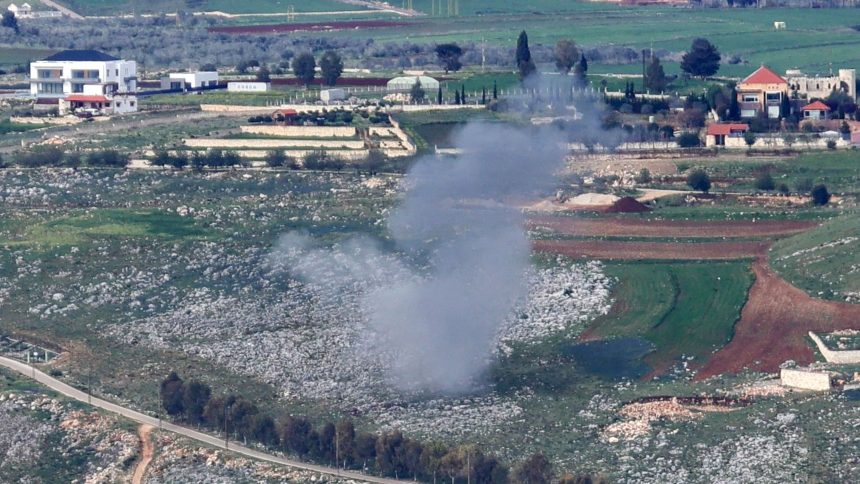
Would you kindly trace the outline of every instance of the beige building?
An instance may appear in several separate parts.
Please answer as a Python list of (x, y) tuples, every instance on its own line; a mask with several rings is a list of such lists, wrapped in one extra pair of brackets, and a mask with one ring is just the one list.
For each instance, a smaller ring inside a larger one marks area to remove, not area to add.
[(841, 90), (847, 94), (853, 99), (857, 98), (856, 81), (856, 73), (855, 69), (839, 69), (837, 75), (823, 76), (813, 76), (807, 75), (799, 70), (788, 70), (785, 77), (789, 85), (789, 89), (793, 97), (803, 99), (807, 100), (827, 98), (835, 90)]
[(737, 92), (742, 118), (754, 118), (763, 113), (770, 119), (778, 119), (780, 115), (780, 109), (783, 98), (789, 96), (789, 85), (787, 81), (772, 70), (765, 66), (761, 67), (737, 84)]

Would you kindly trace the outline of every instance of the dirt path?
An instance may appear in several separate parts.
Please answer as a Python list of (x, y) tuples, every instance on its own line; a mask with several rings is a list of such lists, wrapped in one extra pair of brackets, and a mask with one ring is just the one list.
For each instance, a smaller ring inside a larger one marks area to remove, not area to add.
[(136, 467), (132, 479), (132, 484), (142, 484), (146, 471), (153, 458), (154, 452), (154, 446), (150, 437), (153, 427), (146, 424), (141, 424), (138, 429), (138, 434), (142, 445), (141, 458)]
[(750, 291), (747, 304), (743, 308), (740, 321), (736, 324), (735, 333), (730, 343), (717, 352), (697, 374), (699, 380), (725, 373), (735, 373), (747, 368), (758, 371), (777, 372), (780, 364), (790, 359), (800, 364), (807, 364), (814, 361), (814, 353), (807, 339), (809, 331), (824, 332), (840, 329), (860, 329), (860, 305), (815, 299), (786, 281), (770, 269), (765, 258), (761, 257), (752, 265), (756, 280)]
[(770, 242), (716, 242), (694, 243), (606, 241), (599, 240), (538, 240), (532, 242), (533, 251), (553, 253), (576, 258), (592, 258), (612, 260), (728, 260), (761, 257), (766, 255)]
[(75, 12), (70, 9), (51, 0), (40, 0), (43, 4), (56, 10), (57, 10), (73, 19), (77, 19), (79, 20), (84, 18), (83, 16)]
[(642, 237), (672, 237), (695, 238), (722, 237), (770, 237), (796, 234), (818, 226), (816, 221), (680, 221), (641, 219), (618, 217), (607, 217), (596, 219), (544, 216), (535, 216), (528, 219), (527, 223), (528, 229), (546, 229), (560, 234), (578, 236), (619, 236)]

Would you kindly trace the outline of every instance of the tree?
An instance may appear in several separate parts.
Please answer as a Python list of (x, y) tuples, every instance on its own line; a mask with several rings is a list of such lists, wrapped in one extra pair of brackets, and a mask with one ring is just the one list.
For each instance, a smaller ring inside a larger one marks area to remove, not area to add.
[(693, 171), (688, 175), (687, 180), (687, 185), (688, 185), (695, 190), (698, 190), (706, 193), (710, 190), (711, 186), (711, 182), (709, 176), (704, 170), (698, 169)]
[(690, 50), (682, 57), (681, 69), (690, 75), (703, 78), (714, 75), (719, 69), (721, 57), (719, 52), (716, 47), (707, 40), (703, 38), (697, 38), (693, 40)]
[(364, 432), (357, 435), (355, 439), (354, 456), (356, 461), (361, 461), (363, 469), (367, 467), (367, 462), (370, 461), (375, 460), (376, 456), (376, 446), (377, 438), (372, 434)]
[(492, 96), (494, 100), (497, 100), (498, 98), (498, 89), (497, 82), (494, 78), (493, 87)]
[(1, 23), (2, 27), (14, 29), (16, 34), (20, 32), (18, 22), (16, 15), (12, 12), (7, 10), (3, 14)]
[(770, 173), (765, 172), (756, 177), (755, 183), (755, 187), (760, 190), (769, 191), (773, 190), (777, 187), (774, 180)]
[(752, 147), (756, 142), (757, 138), (756, 134), (751, 131), (746, 131), (743, 136), (744, 141), (748, 148), (749, 149), (753, 148)]
[(830, 200), (831, 195), (824, 184), (819, 184), (814, 187), (811, 191), (811, 196), (813, 204), (818, 206), (822, 206), (828, 204)]
[(525, 484), (547, 484), (553, 481), (554, 472), (550, 461), (541, 453), (535, 453), (528, 458), (518, 466), (514, 472), (514, 481)]
[(411, 102), (418, 104), (423, 103), (426, 96), (426, 93), (422, 87), (420, 79), (416, 79), (416, 81), (413, 85), (410, 91), (410, 96)]
[(451, 71), (455, 72), (460, 70), (462, 66), (460, 59), (463, 53), (462, 48), (453, 43), (438, 44), (435, 49), (436, 55), (446, 74)]
[(291, 452), (304, 457), (310, 450), (310, 434), (312, 430), (312, 426), (306, 418), (289, 416), (280, 425), (278, 431), (281, 444), (285, 451)]
[(458, 105), (462, 104), (459, 90), (455, 89), (455, 104)]
[(780, 105), (780, 118), (789, 118), (792, 114), (792, 110), (791, 103), (787, 95), (782, 95)]
[(278, 442), (278, 437), (275, 423), (271, 416), (258, 414), (253, 416), (251, 419), (250, 430), (250, 437), (254, 440), (269, 446), (275, 446)]
[(570, 40), (564, 39), (558, 41), (555, 47), (553, 54), (557, 70), (562, 74), (567, 75), (579, 59), (580, 55), (579, 51), (575, 43)]
[(839, 131), (843, 136), (843, 138), (848, 138), (851, 133), (851, 129), (847, 122), (843, 120), (840, 126)]
[(728, 119), (734, 121), (740, 120), (740, 109), (736, 87), (732, 86), (730, 95), (729, 106), (727, 116)]
[(337, 423), (336, 430), (336, 436), (337, 452), (339, 459), (338, 466), (343, 462), (345, 466), (351, 464), (354, 460), (356, 434), (354, 425), (352, 421), (348, 419), (342, 419)]
[(286, 165), (288, 160), (284, 150), (271, 150), (266, 153), (265, 160), (268, 166), (273, 168), (282, 167)]
[(527, 33), (523, 30), (519, 35), (517, 42), (516, 53), (516, 63), (518, 68), (520, 80), (524, 81), (536, 72), (536, 67), (532, 59), (529, 46)]
[(574, 68), (574, 76), (575, 80), (580, 87), (584, 87), (588, 84), (587, 79), (588, 64), (586, 59), (583, 54), (581, 56), (579, 61)]
[(186, 418), (189, 423), (197, 424), (202, 423), (204, 411), (211, 397), (211, 390), (209, 386), (197, 380), (190, 380), (184, 387), (182, 394), (182, 403), (185, 412)]
[(270, 72), (267, 66), (263, 65), (258, 69), (256, 76), (256, 80), (259, 82), (270, 82), (271, 80)]
[(484, 105), (487, 103), (487, 92), (486, 87), (482, 87), (482, 91), (481, 104)]
[(343, 73), (344, 65), (342, 60), (339, 54), (332, 50), (327, 50), (322, 56), (319, 63), (322, 77), (325, 84), (329, 86), (334, 86)]
[(652, 181), (652, 177), (650, 171), (646, 168), (642, 168), (639, 173), (635, 178), (636, 183), (641, 184), (647, 184)]
[(467, 100), (465, 90), (465, 86), (463, 83), (461, 86), (460, 97), (462, 105), (467, 103)]
[(676, 141), (679, 147), (684, 148), (693, 148), (701, 146), (701, 141), (698, 134), (694, 132), (685, 132), (678, 136)]
[(383, 151), (374, 148), (369, 150), (366, 158), (359, 165), (359, 167), (367, 171), (368, 174), (372, 176), (377, 174), (380, 169), (385, 165), (387, 158)]
[(336, 445), (336, 439), (337, 431), (335, 425), (328, 421), (322, 428), (319, 433), (319, 441), (318, 454), (323, 460), (330, 463), (335, 461)]
[(441, 84), (440, 85), (437, 92), (437, 104), (439, 105), (443, 104), (443, 95), (442, 91)]
[(183, 381), (174, 370), (160, 383), (160, 396), (163, 408), (168, 415), (175, 416), (180, 415), (184, 412), (183, 401)]
[(658, 57), (653, 55), (650, 62), (647, 67), (645, 75), (645, 85), (650, 91), (658, 93), (663, 92), (668, 84), (668, 80)]
[(313, 55), (309, 53), (302, 53), (292, 60), (292, 68), (295, 75), (306, 87), (311, 84), (315, 76), (315, 70), (316, 64)]

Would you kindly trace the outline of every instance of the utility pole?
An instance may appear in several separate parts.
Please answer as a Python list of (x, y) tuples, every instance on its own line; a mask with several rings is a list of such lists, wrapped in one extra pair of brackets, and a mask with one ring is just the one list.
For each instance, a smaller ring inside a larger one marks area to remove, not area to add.
[(336, 458), (336, 467), (339, 475), (340, 468), (339, 453), (339, 431), (337, 423), (335, 425), (335, 436)]
[(482, 37), (481, 50), (481, 69), (482, 73), (485, 72), (485, 60), (486, 62), (485, 51), (486, 45), (485, 38)]

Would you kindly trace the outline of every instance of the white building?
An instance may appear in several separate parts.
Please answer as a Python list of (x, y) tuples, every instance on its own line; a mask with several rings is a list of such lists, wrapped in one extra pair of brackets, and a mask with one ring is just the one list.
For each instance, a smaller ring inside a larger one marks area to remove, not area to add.
[(831, 95), (834, 90), (841, 90), (855, 100), (857, 96), (856, 84), (857, 78), (855, 69), (839, 69), (836, 75), (808, 75), (799, 70), (787, 70), (785, 78), (789, 84), (789, 88), (792, 94), (796, 94), (798, 98), (807, 100), (818, 99), (824, 99)]
[(199, 72), (181, 73), (170, 73), (167, 77), (162, 78), (161, 85), (162, 89), (171, 89), (176, 90), (183, 89), (197, 89), (207, 87), (214, 87), (218, 85), (219, 81), (219, 76), (217, 72), (213, 71), (197, 71)]
[(30, 64), (30, 90), (39, 105), (56, 104), (59, 108), (61, 114), (83, 110), (96, 114), (118, 114), (137, 111), (137, 82), (135, 61), (123, 60), (94, 50), (66, 50)]
[(20, 6), (18, 6), (12, 2), (7, 8), (8, 11), (13, 13), (16, 17), (21, 18), (26, 18), (32, 16), (32, 9), (31, 4), (25, 3)]
[(330, 89), (320, 90), (320, 99), (327, 104), (332, 102), (345, 100), (347, 97), (345, 89), (335, 88)]

